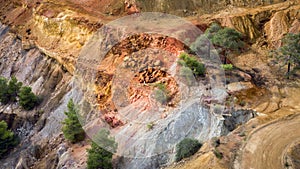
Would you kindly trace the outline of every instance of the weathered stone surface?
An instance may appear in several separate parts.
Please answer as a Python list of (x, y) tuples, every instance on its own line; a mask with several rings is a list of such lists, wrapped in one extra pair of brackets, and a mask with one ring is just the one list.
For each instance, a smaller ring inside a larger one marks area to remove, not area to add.
[(266, 23), (265, 28), (266, 35), (270, 45), (273, 47), (280, 47), (281, 43), (280, 39), (281, 40), (283, 36), (283, 35), (287, 33), (289, 28), (288, 25), (288, 17), (286, 12), (284, 11), (280, 11), (274, 14), (274, 15), (268, 23)]
[(184, 1), (178, 0), (162, 0), (164, 1), (158, 0), (150, 1), (140, 0), (139, 3), (144, 12), (145, 11), (165, 12), (169, 13), (185, 16), (186, 14), (191, 15), (193, 14), (193, 11), (195, 11), (203, 13), (208, 13), (215, 12), (215, 11), (228, 8), (228, 6), (245, 7), (253, 7), (261, 5), (275, 4), (276, 3), (282, 2), (285, 0), (270, 0), (264, 1), (266, 0), (255, 1), (233, 0), (228, 1), (226, 0), (211, 1), (199, 0), (188, 0)]
[(238, 92), (244, 90), (250, 89), (254, 87), (254, 85), (250, 82), (233, 82), (235, 83), (231, 83), (227, 85), (228, 91), (231, 93)]
[[(71, 78), (70, 74), (62, 70), (62, 67), (54, 59), (47, 57), (34, 48), (27, 51), (21, 50), (21, 41), (17, 39), (6, 31), (5, 26), (1, 24), (0, 27), (0, 38), (2, 39), (0, 42), (0, 63), (6, 63), (4, 64), (0, 64), (0, 76), (9, 77), (13, 75), (26, 86), (31, 86), (34, 93), (43, 98), (43, 100), (38, 107), (31, 111), (23, 111), (17, 104), (13, 104), (4, 106), (0, 105), (0, 120), (4, 120), (8, 122), (10, 128), (19, 135), (21, 141), (18, 147), (13, 153), (12, 155), (5, 159), (1, 159), (0, 169), (18, 165), (18, 167), (24, 168), (32, 166), (36, 159), (40, 158), (42, 156), (38, 149), (33, 147), (40, 141), (43, 141), (58, 135), (61, 131), (61, 122), (65, 116), (63, 113), (66, 109), (66, 104), (69, 99), (68, 96), (64, 97), (69, 90), (69, 83)], [(45, 163), (46, 165), (50, 165), (49, 163)], [(47, 150), (43, 149), (42, 152)], [(29, 139), (33, 139), (30, 142)]]
[(229, 132), (233, 130), (239, 126), (240, 125), (244, 124), (248, 121), (258, 115), (255, 114), (257, 113), (252, 110), (240, 110), (232, 112), (230, 116), (226, 116), (224, 122), (224, 126), (226, 130), (229, 130), (226, 132)]

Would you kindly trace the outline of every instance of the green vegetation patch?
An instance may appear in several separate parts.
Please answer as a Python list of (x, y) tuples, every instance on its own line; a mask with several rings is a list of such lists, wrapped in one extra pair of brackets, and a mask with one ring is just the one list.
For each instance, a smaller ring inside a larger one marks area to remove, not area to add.
[(300, 33), (295, 34), (289, 33), (283, 37), (282, 42), (283, 45), (279, 48), (273, 51), (271, 51), (271, 55), (275, 57), (278, 63), (279, 64), (284, 66), (286, 65), (288, 66), (287, 75), (288, 76), (292, 73), (296, 72), (295, 71), (300, 69)]
[(178, 62), (181, 66), (186, 67), (187, 67), (192, 71), (195, 76), (205, 76), (205, 68), (204, 64), (200, 63), (196, 58), (191, 56), (188, 54), (183, 52), (183, 53), (180, 54), (179, 58), (180, 58)]
[(1, 159), (3, 155), (7, 153), (7, 152), (18, 144), (18, 139), (14, 134), (14, 133), (9, 130), (8, 129), (7, 123), (4, 121), (0, 121), (0, 159)]
[(39, 99), (32, 91), (31, 87), (27, 86), (22, 86), (22, 83), (17, 80), (16, 77), (13, 76), (9, 81), (5, 78), (4, 77), (0, 77), (0, 102), (3, 104), (5, 104), (17, 102), (18, 99), (21, 107), (25, 110), (31, 110), (39, 104)]
[(108, 130), (101, 129), (96, 135), (94, 139), (95, 141), (96, 142), (92, 142), (91, 149), (87, 149), (88, 153), (87, 168), (90, 169), (111, 169), (113, 168), (112, 163), (112, 157), (117, 148), (117, 144), (112, 137), (109, 136), (110, 134)]
[(194, 154), (200, 149), (202, 145), (198, 140), (189, 138), (185, 138), (176, 145), (176, 152), (175, 161), (177, 162), (183, 159), (184, 158), (189, 157)]
[(222, 64), (221, 66), (225, 71), (229, 71), (233, 69), (234, 68), (232, 64)]
[(75, 143), (84, 140), (85, 136), (85, 133), (78, 119), (77, 115), (78, 111), (72, 99), (71, 98), (67, 105), (68, 107), (68, 111), (66, 112), (64, 112), (67, 117), (64, 121), (62, 130), (65, 137), (65, 138), (73, 143)]

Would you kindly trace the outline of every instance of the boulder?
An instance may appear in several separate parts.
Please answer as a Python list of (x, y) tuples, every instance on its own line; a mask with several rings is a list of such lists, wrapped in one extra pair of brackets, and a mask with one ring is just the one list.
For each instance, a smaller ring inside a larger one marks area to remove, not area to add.
[(254, 85), (250, 82), (235, 82), (231, 83), (227, 85), (227, 89), (229, 93), (233, 93), (238, 92), (244, 90), (250, 89), (254, 87)]

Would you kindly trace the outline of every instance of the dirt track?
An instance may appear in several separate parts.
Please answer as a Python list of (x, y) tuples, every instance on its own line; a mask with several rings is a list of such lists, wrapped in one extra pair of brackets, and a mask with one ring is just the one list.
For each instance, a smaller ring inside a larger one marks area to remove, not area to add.
[(236, 169), (280, 169), (284, 168), (284, 160), (283, 156), (286, 149), (289, 145), (296, 141), (300, 139), (300, 130), (299, 132), (300, 124), (300, 115), (299, 113), (295, 115), (288, 116), (283, 119), (272, 122), (261, 127), (253, 131), (249, 136), (247, 140), (247, 143), (243, 146), (240, 157), (237, 160), (235, 166)]

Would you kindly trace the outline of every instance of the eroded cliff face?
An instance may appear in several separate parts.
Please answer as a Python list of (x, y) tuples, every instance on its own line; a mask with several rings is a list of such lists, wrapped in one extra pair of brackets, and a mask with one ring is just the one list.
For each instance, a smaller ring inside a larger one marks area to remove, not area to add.
[(65, 67), (69, 72), (73, 73), (76, 58), (79, 53), (81, 48), (94, 31), (101, 26), (100, 19), (94, 17), (86, 14), (88, 12), (74, 10), (75, 8), (71, 6), (64, 6), (64, 2), (51, 2), (31, 1), (9, 2), (6, 1), (1, 4), (6, 8), (2, 10), (2, 22), (11, 25), (11, 30), (21, 37), (23, 48), (26, 49), (37, 47), (45, 54), (53, 58)]
[(284, 2), (284, 0), (274, 0), (276, 1), (270, 0), (251, 1), (243, 0), (217, 0), (213, 1), (201, 0), (188, 0), (184, 1), (176, 0), (156, 0), (152, 1), (142, 0), (136, 0), (143, 10), (146, 11), (164, 12), (183, 16), (194, 15), (198, 13), (203, 14), (212, 13), (217, 11), (220, 10), (228, 8), (229, 6), (240, 7), (251, 7), (267, 5), (274, 4), (281, 2)]
[[(68, 100), (68, 96), (67, 94), (71, 88), (69, 84), (72, 76), (55, 59), (48, 57), (40, 52), (36, 47), (29, 50), (22, 49), (22, 42), (13, 34), (9, 33), (9, 27), (2, 25), (0, 27), (1, 40), (0, 47), (1, 53), (0, 58), (1, 62), (0, 69), (0, 75), (8, 78), (14, 75), (18, 80), (23, 82), (24, 85), (28, 85), (32, 87), (33, 92), (40, 96), (43, 102), (38, 107), (31, 111), (23, 111), (17, 104), (1, 105), (1, 120), (7, 121), (12, 130), (18, 134), (21, 140), (21, 142), (17, 149), (7, 158), (1, 161), (1, 168), (8, 168), (18, 166), (20, 166), (16, 168), (29, 167), (35, 163), (37, 159), (41, 159), (49, 153), (43, 151), (49, 149), (47, 143), (48, 142), (52, 142), (56, 147), (59, 143), (54, 143), (53, 138), (60, 138), (59, 134), (61, 129), (61, 122), (65, 116), (62, 112), (66, 109), (65, 105)], [(55, 151), (57, 147), (50, 151)], [(40, 146), (39, 150), (36, 149)]]
[[(0, 25), (0, 62), (0, 75), (7, 77), (14, 75), (26, 85), (31, 86), (36, 94), (43, 98), (41, 105), (34, 110), (26, 113), (16, 105), (0, 106), (0, 119), (6, 120), (11, 128), (21, 136), (23, 142), (7, 158), (1, 161), (2, 169), (14, 166), (21, 169), (26, 167), (41, 168), (60, 168), (64, 167), (79, 168), (85, 168), (86, 154), (85, 148), (90, 147), (84, 142), (79, 145), (72, 146), (66, 143), (61, 133), (61, 122), (64, 118), (64, 112), (69, 99), (75, 97), (80, 99), (81, 96), (74, 95), (73, 88), (71, 84), (77, 58), (82, 48), (96, 30), (106, 23), (123, 15), (125, 11), (123, 1), (118, 0), (112, 1), (103, 1), (99, 2), (94, 0), (70, 1), (13, 1), (0, 0), (1, 7), (1, 21), (11, 26)], [(142, 11), (157, 11), (171, 13), (183, 16), (192, 16), (187, 19), (198, 25), (207, 25), (215, 20), (225, 26), (232, 27), (243, 33), (255, 49), (262, 47), (267, 48), (278, 47), (279, 41), (286, 32), (299, 32), (300, 24), (300, 5), (294, 1), (279, 3), (282, 1), (227, 1), (223, 0), (217, 1), (163, 1), (159, 0), (151, 1), (137, 0), (136, 2)], [(207, 108), (200, 111), (201, 119), (206, 123), (197, 123), (194, 133), (208, 127), (210, 132), (203, 132), (203, 141), (222, 134), (223, 126), (223, 120), (209, 114)], [(156, 168), (160, 165), (172, 162), (175, 152), (144, 160), (136, 160), (129, 158), (120, 158), (118, 168), (131, 168), (135, 167), (150, 168)], [(248, 53), (232, 59), (232, 63), (242, 70), (250, 70), (261, 66), (266, 67), (261, 60), (266, 60), (264, 51), (258, 53), (251, 49)], [(147, 134), (144, 126), (135, 125), (131, 128), (143, 128), (139, 132), (125, 128), (117, 129), (127, 134), (137, 133), (134, 137), (146, 136), (150, 138), (154, 135), (163, 135), (163, 128), (159, 126)], [(203, 168), (212, 166), (212, 162), (216, 164), (216, 168), (225, 168), (229, 165), (220, 164), (212, 152), (212, 147), (203, 147), (209, 152), (200, 158)], [(235, 124), (231, 120), (227, 130), (231, 130), (253, 117), (252, 112), (237, 118), (243, 122)], [(156, 152), (162, 145), (163, 136), (160, 140), (152, 142), (153, 147), (148, 151)], [(191, 113), (198, 109), (198, 104), (191, 104), (182, 113)], [(142, 147), (142, 142), (129, 142), (128, 148)], [(176, 123), (181, 124), (192, 117), (184, 116)], [(178, 130), (173, 122), (169, 122), (169, 129)], [(210, 13), (220, 10), (218, 14), (199, 15), (205, 13)], [(131, 124), (125, 122), (124, 126), (129, 128)], [(242, 138), (236, 136), (236, 140), (241, 142)], [(247, 74), (243, 73), (249, 79), (254, 78)], [(261, 73), (267, 77), (268, 73)], [(168, 144), (171, 149), (173, 144)]]
[[(121, 0), (97, 2), (91, 0), (79, 1), (52, 1), (44, 2), (40, 0), (32, 1), (2, 1), (1, 3), (2, 7), (1, 14), (2, 22), (12, 26), (11, 30), (15, 32), (21, 37), (22, 41), (23, 47), (29, 49), (34, 46), (36, 46), (49, 56), (54, 58), (61, 64), (71, 73), (73, 73), (76, 59), (82, 47), (96, 30), (104, 24), (125, 15), (125, 4)], [(294, 29), (297, 29), (299, 14), (299, 6), (296, 1), (290, 1), (278, 4), (281, 0), (275, 1), (260, 1), (256, 2), (242, 1), (191, 1), (175, 1), (131, 1), (137, 4), (141, 11), (152, 11), (172, 13), (174, 10), (176, 15), (182, 15), (180, 11), (190, 12), (196, 10), (202, 10), (206, 13), (211, 13), (222, 9), (226, 9), (218, 15), (204, 15), (193, 13), (198, 17), (191, 17), (190, 19), (201, 24), (208, 24), (214, 21), (218, 21), (224, 26), (232, 27), (244, 34), (253, 41), (259, 37), (265, 37), (268, 43), (273, 47), (275, 42), (282, 37), (283, 34), (287, 32), (292, 24)], [(248, 8), (258, 6), (256, 9)]]
[(209, 23), (215, 21), (219, 22), (222, 26), (231, 27), (239, 31), (245, 35), (251, 42), (258, 42), (262, 45), (266, 45), (266, 47), (271, 48), (278, 47), (280, 44), (280, 40), (283, 36), (285, 34), (289, 32), (298, 32), (296, 26), (299, 22), (300, 15), (299, 12), (300, 6), (298, 2), (289, 1), (281, 3), (267, 6), (252, 8), (238, 8), (230, 7), (225, 10), (219, 11), (219, 13), (215, 15), (203, 15), (196, 19), (199, 22)]

